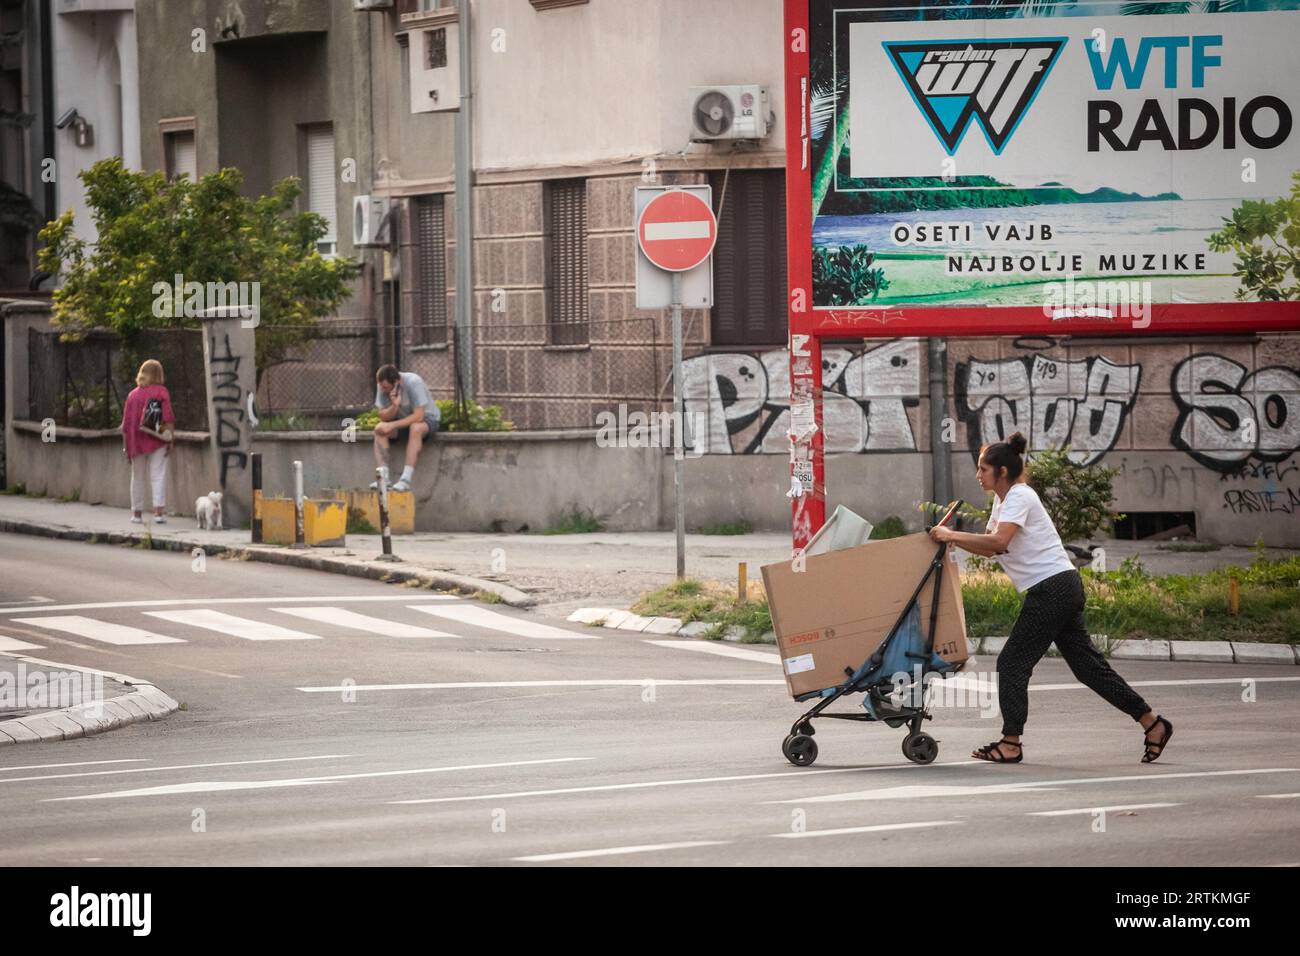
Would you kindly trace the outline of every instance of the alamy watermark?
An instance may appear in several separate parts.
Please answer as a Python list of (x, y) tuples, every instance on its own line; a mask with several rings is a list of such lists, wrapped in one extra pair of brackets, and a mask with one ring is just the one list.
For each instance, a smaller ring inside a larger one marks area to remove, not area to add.
[(1076, 281), (1073, 274), (1067, 274), (1064, 281), (1047, 283), (1043, 288), (1044, 300), (1043, 313), (1048, 319), (1057, 320), (1073, 318), (1130, 319), (1134, 329), (1146, 328), (1151, 324), (1152, 286), (1151, 282), (1123, 281)]
[(19, 711), (53, 709), (85, 705), (87, 716), (98, 716), (102, 714), (104, 699), (104, 679), (102, 674), (77, 671), (49, 671), (38, 669), (29, 670), (25, 662), (19, 662), (14, 672), (0, 670), (0, 711), (11, 710)]
[(685, 456), (695, 458), (703, 456), (707, 442), (696, 439), (707, 431), (707, 412), (690, 413), (680, 416), (675, 412), (645, 411), (629, 411), (626, 403), (620, 403), (615, 410), (601, 410), (595, 417), (597, 427), (596, 444), (603, 448), (673, 448), (676, 434), (680, 432)]
[(260, 281), (207, 282), (187, 281), (178, 272), (172, 282), (160, 281), (153, 284), (151, 291), (155, 298), (151, 309), (155, 318), (200, 317), (212, 310), (227, 309), (237, 312), (245, 328), (254, 328), (258, 325), (260, 312)]

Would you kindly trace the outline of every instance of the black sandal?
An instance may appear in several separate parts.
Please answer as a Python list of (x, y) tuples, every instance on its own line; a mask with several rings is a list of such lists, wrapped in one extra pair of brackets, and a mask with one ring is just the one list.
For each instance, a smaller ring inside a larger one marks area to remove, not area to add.
[[(1173, 728), (1171, 723), (1161, 716), (1157, 716), (1151, 727), (1144, 729), (1144, 753), (1141, 762), (1146, 763), (1152, 762), (1159, 758), (1172, 736)], [(1165, 733), (1160, 741), (1151, 741), (1145, 736), (1158, 723), (1164, 726)]]
[[(1023, 760), (1023, 749), (1020, 744), (1003, 738), (1003, 739), (985, 746), (973, 752), (972, 757), (998, 763), (1017, 763)], [(1019, 751), (1014, 758), (1007, 757), (1000, 748), (1004, 745), (1017, 747)]]

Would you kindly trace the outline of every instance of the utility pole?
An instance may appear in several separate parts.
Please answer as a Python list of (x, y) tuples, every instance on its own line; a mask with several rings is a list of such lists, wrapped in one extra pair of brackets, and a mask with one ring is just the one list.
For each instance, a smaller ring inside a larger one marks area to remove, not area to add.
[(454, 125), (454, 164), (456, 258), (455, 263), (456, 305), (455, 326), (456, 362), (459, 369), (463, 395), (467, 400), (475, 398), (476, 390), (474, 377), (473, 346), (474, 291), (473, 286), (473, 221), (472, 198), (473, 178), (472, 159), (472, 125), (471, 2), (458, 3), (458, 38), (460, 97)]

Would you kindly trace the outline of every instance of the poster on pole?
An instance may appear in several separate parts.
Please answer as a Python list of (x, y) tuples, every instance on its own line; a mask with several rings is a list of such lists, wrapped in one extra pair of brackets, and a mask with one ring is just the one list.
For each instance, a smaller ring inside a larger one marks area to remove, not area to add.
[(1143, 334), (1300, 329), (1300, 280), (1293, 257), (1300, 251), (1300, 84), (1295, 77), (1295, 42), (1300, 33), (1300, 0), (1211, 5), (1121, 2), (991, 3), (837, 0), (790, 0), (808, 24), (806, 60), (792, 48), (787, 69), (807, 69), (806, 138), (791, 141), (787, 167), (811, 196), (811, 223), (790, 236), (791, 257), (809, 257), (814, 331), (826, 334)]

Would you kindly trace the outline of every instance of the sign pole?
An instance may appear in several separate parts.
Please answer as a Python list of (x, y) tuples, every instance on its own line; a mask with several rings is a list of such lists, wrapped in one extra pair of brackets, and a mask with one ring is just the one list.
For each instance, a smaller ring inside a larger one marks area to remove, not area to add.
[(673, 375), (675, 527), (676, 543), (676, 575), (679, 580), (685, 578), (685, 531), (683, 478), (684, 474), (684, 452), (683, 445), (685, 421), (682, 376), (683, 345), (681, 291), (681, 272), (673, 272), (671, 276), (672, 290)]

